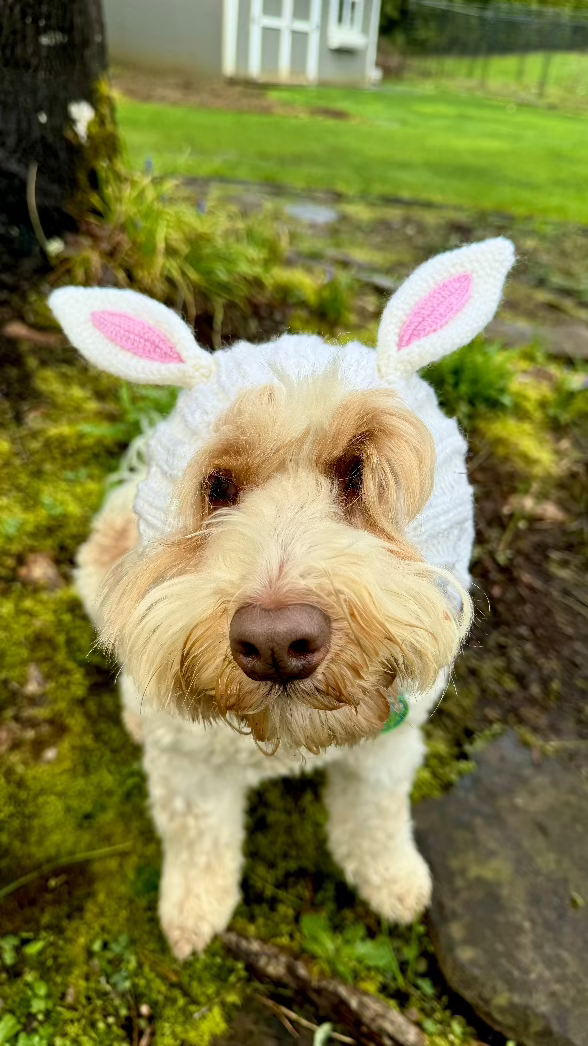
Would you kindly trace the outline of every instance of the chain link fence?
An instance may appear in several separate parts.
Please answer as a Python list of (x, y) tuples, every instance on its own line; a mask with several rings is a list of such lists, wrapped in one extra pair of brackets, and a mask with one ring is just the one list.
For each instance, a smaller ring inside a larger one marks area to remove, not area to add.
[(411, 0), (405, 26), (405, 49), (410, 68), (422, 75), (476, 81), (482, 86), (522, 87), (544, 96), (549, 90), (588, 97), (588, 18), (574, 12), (569, 13), (547, 8), (539, 9), (513, 4), (498, 4), (484, 7), (444, 0)]

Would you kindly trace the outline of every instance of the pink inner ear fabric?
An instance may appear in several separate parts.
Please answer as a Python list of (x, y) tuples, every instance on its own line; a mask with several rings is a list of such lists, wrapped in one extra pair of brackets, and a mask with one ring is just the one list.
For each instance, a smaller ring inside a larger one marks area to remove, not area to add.
[(184, 361), (171, 342), (164, 334), (152, 325), (129, 314), (108, 310), (91, 312), (91, 323), (107, 338), (120, 348), (138, 357), (158, 363), (183, 363)]
[(410, 313), (401, 330), (398, 343), (399, 351), (414, 342), (436, 332), (448, 324), (467, 304), (471, 296), (473, 280), (472, 274), (466, 272), (442, 282), (424, 297)]

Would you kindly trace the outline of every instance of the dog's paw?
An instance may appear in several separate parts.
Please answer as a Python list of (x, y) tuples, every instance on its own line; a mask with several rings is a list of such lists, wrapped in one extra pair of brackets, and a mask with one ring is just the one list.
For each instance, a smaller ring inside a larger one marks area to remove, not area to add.
[(174, 956), (181, 961), (188, 959), (193, 954), (201, 954), (215, 935), (214, 929), (203, 925), (189, 930), (184, 923), (165, 922), (161, 919), (162, 928)]
[(432, 893), (432, 877), (427, 863), (415, 848), (405, 853), (395, 866), (379, 869), (379, 874), (371, 874), (368, 880), (360, 885), (360, 892), (373, 910), (391, 922), (406, 924), (413, 922), (429, 905)]
[(182, 862), (174, 863), (168, 859), (164, 863), (159, 902), (159, 916), (162, 929), (175, 956), (182, 961), (194, 953), (199, 954), (203, 952), (215, 935), (226, 929), (239, 899), (238, 883), (232, 889), (217, 878), (210, 877), (204, 882), (205, 876), (195, 874), (193, 865), (188, 867)]

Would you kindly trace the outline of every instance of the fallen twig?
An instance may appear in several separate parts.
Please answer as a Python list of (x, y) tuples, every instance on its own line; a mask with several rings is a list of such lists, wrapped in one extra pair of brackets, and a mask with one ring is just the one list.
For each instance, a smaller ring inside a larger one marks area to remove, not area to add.
[[(309, 1030), (316, 1031), (320, 1026), (304, 1018), (295, 1012), (279, 1003), (260, 995), (256, 995), (257, 1000), (277, 1015), (287, 1027), (286, 1020), (295, 1022)], [(331, 1030), (330, 1035), (331, 1040), (353, 1045), (354, 1046), (356, 1040)]]
[(127, 852), (131, 849), (131, 842), (125, 842), (108, 847), (76, 854), (64, 859), (48, 863), (10, 883), (0, 889), (0, 901), (36, 879), (58, 870), (63, 870), (75, 865), (118, 855)]
[(15, 319), (7, 322), (2, 329), (2, 334), (10, 339), (28, 341), (41, 346), (50, 347), (61, 347), (67, 345), (67, 340), (61, 333), (43, 330), (32, 327), (23, 321)]
[(368, 1041), (375, 1046), (426, 1046), (427, 1038), (421, 1030), (405, 1017), (393, 1009), (383, 1000), (332, 978), (315, 978), (305, 963), (274, 946), (255, 938), (243, 937), (233, 932), (226, 932), (223, 936), (224, 943), (231, 952), (246, 963), (258, 977), (287, 987), (305, 995), (321, 1013), (325, 1013), (336, 1021), (353, 1027), (364, 1042)]
[(281, 1023), (293, 1038), (297, 1039), (300, 1037), (299, 1034), (293, 1026), (288, 1016), (289, 1011), (284, 1007), (272, 1000), (256, 994), (256, 999), (273, 1013), (279, 1019)]

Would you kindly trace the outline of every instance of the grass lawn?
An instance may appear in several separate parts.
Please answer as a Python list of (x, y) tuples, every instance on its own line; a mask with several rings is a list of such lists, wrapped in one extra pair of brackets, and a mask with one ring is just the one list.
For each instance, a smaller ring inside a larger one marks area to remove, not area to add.
[[(265, 113), (181, 107), (119, 99), (119, 122), (132, 162), (140, 168), (150, 158), (157, 174), (233, 178), (286, 184), (300, 188), (335, 189), (349, 194), (395, 196), (554, 219), (588, 222), (588, 138), (586, 117), (552, 109), (513, 104), (512, 100), (488, 99), (430, 86), (400, 86), (371, 91), (347, 89), (283, 89), (270, 92), (278, 111)], [(328, 117), (320, 109), (341, 110), (349, 119)]]
[(588, 54), (578, 53), (552, 52), (548, 57), (548, 68), (545, 67), (546, 53), (530, 52), (526, 54), (491, 55), (485, 61), (481, 55), (464, 57), (447, 56), (416, 58), (411, 61), (411, 67), (417, 75), (433, 77), (438, 84), (453, 80), (453, 87), (468, 89), (476, 88), (484, 78), (484, 90), (488, 93), (507, 92), (512, 96), (517, 94), (529, 101), (537, 98), (539, 85), (545, 76), (544, 99), (547, 104), (558, 103), (568, 108), (588, 105)]

